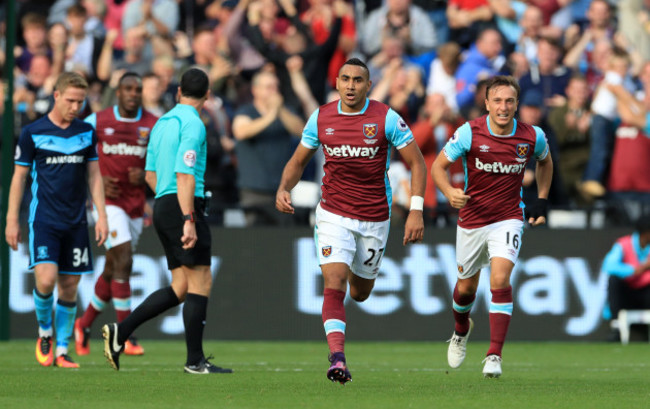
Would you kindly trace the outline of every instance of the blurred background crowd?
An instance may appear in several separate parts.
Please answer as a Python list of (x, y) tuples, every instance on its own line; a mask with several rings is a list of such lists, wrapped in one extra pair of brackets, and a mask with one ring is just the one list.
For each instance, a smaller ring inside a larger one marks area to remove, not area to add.
[[(178, 78), (186, 67), (201, 66), (209, 73), (213, 92), (201, 115), (207, 127), (209, 162), (205, 187), (212, 192), (210, 220), (216, 224), (249, 226), (309, 223), (310, 208), (318, 199), (318, 185), (322, 172), (322, 155), (316, 155), (296, 193), (296, 203), (304, 203), (304, 213), (288, 218), (274, 210), (275, 193), (283, 167), (299, 140), (304, 123), (319, 105), (338, 98), (334, 83), (338, 69), (347, 58), (358, 57), (367, 62), (373, 84), (369, 97), (388, 104), (408, 122), (429, 167), (446, 141), (463, 122), (485, 114), (485, 79), (497, 74), (515, 75), (522, 87), (517, 119), (543, 128), (552, 148), (555, 170), (550, 205), (570, 226), (585, 215), (600, 214), (598, 226), (628, 224), (650, 213), (650, 0), (204, 0), (18, 0), (16, 61), (13, 99), (16, 130), (50, 111), (54, 80), (63, 71), (73, 70), (85, 74), (91, 86), (82, 117), (114, 104), (116, 81), (128, 70), (143, 75), (143, 107), (158, 116), (174, 106)], [(389, 171), (394, 197), (393, 219), (400, 223), (409, 203), (409, 173), (396, 152)], [(454, 214), (429, 178), (425, 199), (426, 221), (433, 226), (449, 226), (456, 222)], [(0, 65), (6, 61), (6, 17), (0, 17)], [(524, 174), (524, 200), (535, 194), (533, 167)], [(465, 182), (460, 162), (452, 168), (452, 181), (461, 187)]]

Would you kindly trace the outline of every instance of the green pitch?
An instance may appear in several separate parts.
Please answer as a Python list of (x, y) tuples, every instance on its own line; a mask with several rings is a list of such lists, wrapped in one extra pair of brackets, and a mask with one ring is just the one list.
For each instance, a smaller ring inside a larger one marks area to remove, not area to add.
[(461, 368), (454, 370), (446, 368), (446, 343), (366, 343), (349, 341), (347, 347), (348, 361), (354, 381), (345, 386), (331, 383), (324, 375), (328, 366), (325, 342), (205, 342), (205, 352), (216, 355), (215, 364), (234, 368), (234, 374), (201, 376), (182, 373), (186, 346), (181, 342), (142, 340), (147, 354), (141, 357), (122, 356), (120, 372), (113, 371), (103, 359), (101, 341), (93, 341), (90, 356), (75, 357), (82, 367), (78, 370), (39, 367), (34, 358), (35, 340), (0, 343), (0, 408), (77, 408), (90, 409), (113, 408), (309, 408), (345, 409), (380, 408), (545, 408), (649, 408), (650, 402), (650, 345), (638, 343), (627, 345), (596, 343), (507, 343), (504, 351), (503, 376), (496, 380), (483, 378), (481, 361), (488, 344), (469, 341), (467, 359)]

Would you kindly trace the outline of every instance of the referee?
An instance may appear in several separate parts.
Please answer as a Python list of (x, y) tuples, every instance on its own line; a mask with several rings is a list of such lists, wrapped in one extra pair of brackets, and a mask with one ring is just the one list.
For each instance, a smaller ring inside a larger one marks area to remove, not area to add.
[(209, 95), (209, 79), (205, 72), (197, 68), (191, 68), (183, 74), (177, 96), (179, 103), (158, 120), (152, 131), (147, 150), (146, 169), (146, 182), (156, 192), (153, 219), (155, 228), (163, 246), (172, 276), (172, 286), (160, 289), (153, 293), (126, 318), (120, 323), (107, 324), (102, 329), (105, 342), (105, 356), (114, 369), (119, 370), (119, 355), (123, 351), (125, 342), (138, 326), (148, 320), (185, 301), (183, 313), (187, 351), (187, 357), (184, 372), (194, 374), (229, 373), (233, 370), (214, 366), (204, 355), (202, 346), (203, 328), (205, 324), (208, 298), (211, 288), (211, 237), (209, 228), (203, 216), (204, 198), (204, 178), (206, 166), (206, 128), (198, 115)]

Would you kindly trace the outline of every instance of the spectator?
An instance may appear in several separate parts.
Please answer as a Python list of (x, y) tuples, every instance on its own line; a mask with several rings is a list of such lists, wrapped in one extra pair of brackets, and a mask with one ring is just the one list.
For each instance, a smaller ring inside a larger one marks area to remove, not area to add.
[[(454, 133), (458, 126), (462, 125), (462, 121), (447, 104), (445, 97), (441, 94), (434, 93), (427, 96), (419, 118), (411, 127), (414, 137), (423, 156), (427, 169), (430, 169), (440, 149)], [(438, 204), (438, 193), (433, 181), (428, 180), (424, 196), (424, 218), (427, 223), (432, 221), (441, 216), (445, 219), (448, 209)], [(461, 161), (457, 161), (450, 168), (450, 180), (453, 187), (464, 188), (464, 173)]]
[(572, 73), (565, 67), (560, 64), (562, 53), (561, 45), (558, 41), (551, 37), (544, 37), (539, 39), (538, 44), (538, 56), (537, 63), (531, 64), (530, 71), (521, 78), (520, 83), (522, 96), (532, 89), (537, 90), (541, 95), (543, 99), (543, 114), (546, 115), (550, 107), (558, 106), (563, 104), (565, 99), (564, 94), (568, 83)]
[(13, 97), (13, 101), (21, 115), (21, 123), (24, 125), (46, 115), (51, 109), (53, 102), (53, 89), (57, 78), (52, 72), (52, 65), (49, 57), (44, 54), (33, 55), (29, 70), (26, 75), (22, 75), (16, 78), (16, 85)]
[(388, 64), (382, 71), (381, 78), (370, 94), (368, 98), (382, 102), (388, 105), (402, 117), (409, 124), (414, 122), (417, 118), (418, 111), (422, 101), (424, 100), (425, 90), (421, 78), (421, 74), (419, 70), (413, 66), (403, 65), (402, 59), (396, 58), (391, 60)]
[(117, 70), (121, 70), (132, 71), (142, 76), (151, 69), (151, 60), (144, 56), (145, 40), (145, 32), (140, 27), (134, 27), (126, 30), (124, 37), (124, 52), (121, 58), (114, 60), (113, 47), (118, 36), (118, 32), (114, 30), (109, 31), (104, 42), (97, 66), (97, 76), (99, 80), (106, 81), (111, 77), (111, 73)]
[(65, 64), (64, 69), (69, 71), (78, 65), (85, 67), (87, 75), (91, 78), (95, 78), (96, 69), (103, 43), (103, 39), (97, 38), (90, 33), (86, 31), (86, 23), (88, 19), (88, 15), (86, 9), (79, 4), (75, 4), (67, 10), (65, 21), (69, 31), (69, 36), (65, 53)]
[(380, 50), (382, 38), (386, 35), (391, 34), (401, 39), (405, 45), (407, 53), (416, 55), (433, 50), (437, 44), (436, 33), (432, 22), (424, 11), (419, 7), (411, 4), (411, 0), (387, 0), (385, 5), (369, 14), (363, 25), (363, 35), (361, 41), (362, 51), (368, 56), (372, 56)]
[(589, 203), (580, 192), (580, 188), (589, 157), (590, 147), (589, 130), (592, 116), (589, 109), (589, 99), (590, 91), (585, 77), (580, 74), (574, 74), (570, 80), (566, 90), (566, 102), (562, 105), (551, 109), (548, 116), (548, 122), (557, 139), (558, 145), (558, 152), (557, 169), (564, 183), (564, 189), (574, 204), (584, 205)]
[(615, 138), (616, 121), (618, 117), (617, 100), (614, 94), (609, 89), (608, 85), (622, 85), (628, 75), (630, 63), (627, 53), (622, 50), (615, 49), (611, 55), (604, 77), (597, 89), (591, 105), (591, 109), (593, 113), (590, 135), (591, 141), (591, 152), (585, 175), (585, 180), (581, 188), (583, 194), (593, 197), (601, 197), (606, 193), (605, 184)]
[(621, 85), (607, 85), (608, 89), (613, 92), (618, 101), (618, 110), (622, 122), (618, 127), (616, 131), (607, 187), (615, 206), (619, 207), (621, 217), (633, 220), (642, 215), (650, 216), (650, 177), (650, 170), (650, 61), (644, 65), (640, 78), (643, 85), (644, 96), (643, 100), (638, 100)]
[(455, 75), (460, 63), (461, 50), (459, 44), (452, 42), (441, 44), (437, 51), (437, 56), (431, 64), (430, 72), (426, 91), (427, 95), (440, 94), (444, 96), (445, 104), (454, 112), (458, 112), (458, 106), (456, 98), (456, 79)]
[[(522, 95), (518, 108), (519, 120), (523, 123), (539, 127), (545, 132), (548, 145), (553, 163), (553, 168), (557, 169), (558, 153), (558, 145), (557, 140), (551, 128), (548, 124), (544, 115), (544, 103), (540, 92), (534, 89)], [(552, 206), (557, 207), (565, 207), (569, 204), (560, 173), (554, 171), (552, 177), (552, 182), (550, 188), (548, 199), (548, 203)], [(524, 172), (523, 183), (523, 190), (522, 194), (524, 203), (529, 204), (534, 203), (537, 198), (537, 190), (535, 170), (534, 165), (529, 164)]]
[[(328, 83), (333, 90), (336, 86), (336, 79), (339, 69), (347, 59), (347, 55), (357, 48), (356, 28), (352, 8), (348, 6), (346, 13), (342, 16), (341, 31), (336, 49), (330, 61), (328, 69)], [(323, 44), (329, 36), (333, 24), (335, 20), (335, 13), (332, 0), (308, 0), (310, 7), (301, 16), (301, 20), (310, 28), (315, 44)]]
[(285, 2), (281, 3), (285, 9), (285, 13), (290, 16), (293, 27), (286, 31), (285, 37), (281, 43), (281, 48), (272, 49), (272, 43), (265, 39), (260, 25), (262, 16), (259, 12), (255, 13), (249, 13), (249, 23), (251, 27), (251, 40), (254, 45), (269, 62), (273, 63), (282, 88), (282, 95), (285, 99), (287, 105), (299, 110), (301, 105), (291, 88), (291, 83), (286, 66), (287, 59), (294, 55), (300, 56), (304, 62), (303, 69), (304, 74), (308, 81), (313, 96), (320, 103), (324, 102), (327, 89), (328, 64), (336, 48), (341, 27), (341, 18), (347, 11), (347, 6), (340, 0), (336, 0), (335, 5), (336, 18), (327, 41), (319, 45), (314, 43), (304, 31), (304, 26), (297, 17), (297, 12), (291, 3)]
[(582, 70), (580, 71), (585, 72), (588, 65), (593, 62), (591, 54), (597, 41), (605, 40), (609, 42), (613, 40), (615, 29), (611, 17), (611, 11), (609, 3), (605, 0), (592, 0), (587, 13), (588, 24), (580, 33), (580, 28), (576, 23), (568, 28), (565, 34), (565, 46), (568, 50), (564, 59), (564, 64), (568, 67)]
[(489, 4), (489, 0), (449, 0), (447, 10), (447, 16), (450, 29), (450, 37), (459, 43), (463, 48), (467, 48), (477, 40), (479, 33), (489, 27), (494, 29), (493, 14)]
[(107, 34), (112, 30), (116, 30), (116, 36), (112, 44), (115, 50), (115, 57), (117, 58), (121, 57), (122, 51), (124, 47), (124, 39), (122, 27), (122, 21), (125, 10), (129, 0), (105, 0), (106, 9), (106, 13), (103, 21)]
[(252, 0), (239, 0), (236, 6), (226, 22), (220, 22), (223, 25), (221, 35), (227, 39), (227, 44), (231, 58), (236, 67), (248, 78), (250, 78), (251, 73), (256, 71), (262, 67), (265, 61), (263, 56), (251, 45), (249, 41), (243, 34), (242, 24), (246, 15), (249, 4)]
[(142, 79), (142, 107), (147, 111), (158, 117), (159, 117), (166, 113), (169, 110), (163, 105), (162, 98), (163, 91), (160, 79), (156, 74), (148, 73)]
[(52, 59), (52, 52), (49, 48), (47, 42), (47, 33), (46, 20), (44, 16), (29, 12), (21, 19), (22, 35), (25, 45), (16, 48), (15, 57), (15, 65), (24, 73), (28, 73), (32, 57), (37, 54), (45, 54)]
[(488, 28), (480, 33), (475, 43), (463, 57), (464, 59), (460, 65), (456, 73), (457, 85), (457, 103), (460, 110), (467, 109), (473, 102), (473, 98), (476, 91), (476, 85), (479, 80), (494, 76), (499, 73), (504, 64), (505, 60), (501, 55), (502, 47), (500, 34), (496, 29)]
[(646, 0), (622, 0), (618, 2), (618, 12), (619, 30), (631, 44), (634, 49), (641, 53), (643, 59), (646, 61), (650, 60), (650, 1)]
[(172, 0), (131, 0), (127, 2), (122, 21), (122, 30), (125, 35), (128, 30), (135, 27), (139, 27), (149, 36), (159, 35), (162, 36), (173, 37), (179, 23), (179, 7), (176, 1)]
[(607, 292), (607, 298), (609, 310), (604, 315), (611, 320), (610, 325), (613, 331), (618, 328), (617, 316), (621, 309), (650, 309), (650, 218), (644, 217), (636, 222), (635, 231), (630, 235), (624, 236), (618, 239), (603, 260), (602, 271), (606, 272), (609, 276)]
[(273, 73), (262, 71), (253, 77), (251, 92), (253, 97), (252, 103), (241, 107), (234, 116), (232, 128), (236, 141), (235, 151), (238, 159), (238, 181), (240, 204), (245, 213), (247, 226), (262, 225), (284, 225), (293, 223), (291, 217), (275, 211), (275, 194), (284, 166), (291, 156), (293, 147), (292, 138), (300, 136), (305, 122), (284, 106), (282, 97), (279, 91), (279, 80)]

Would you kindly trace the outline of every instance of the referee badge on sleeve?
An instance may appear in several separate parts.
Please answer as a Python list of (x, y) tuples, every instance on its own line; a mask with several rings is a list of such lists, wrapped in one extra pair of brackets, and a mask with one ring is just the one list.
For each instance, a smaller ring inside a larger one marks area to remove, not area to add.
[(186, 166), (191, 167), (191, 168), (195, 166), (197, 157), (196, 151), (192, 150), (189, 150), (184, 153), (183, 157), (183, 161)]

